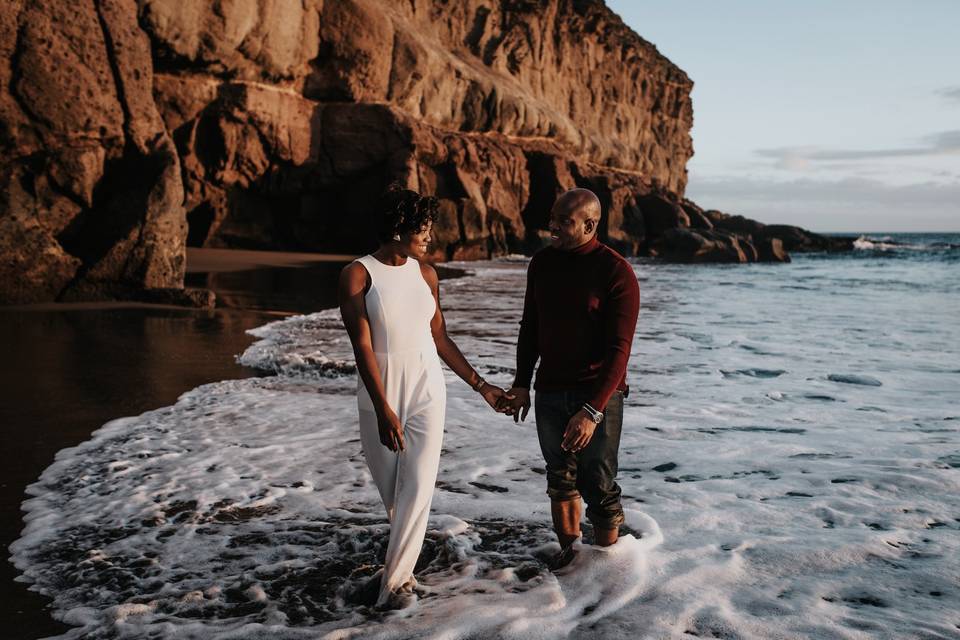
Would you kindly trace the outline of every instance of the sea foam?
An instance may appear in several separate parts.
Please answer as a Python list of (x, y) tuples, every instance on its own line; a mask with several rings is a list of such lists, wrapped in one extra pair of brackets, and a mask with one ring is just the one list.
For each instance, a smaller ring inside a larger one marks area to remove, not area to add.
[[(582, 545), (575, 563), (553, 575), (543, 562), (556, 549), (533, 415), (520, 425), (489, 410), (469, 388), (448, 372), (448, 421), (430, 525), (417, 571), (419, 600), (409, 608), (381, 615), (357, 598), (382, 561), (389, 528), (359, 448), (350, 346), (335, 310), (292, 318), (262, 327), (240, 361), (277, 375), (209, 384), (185, 394), (172, 406), (110, 422), (80, 446), (64, 450), (27, 493), (24, 535), (12, 546), (14, 562), (33, 588), (52, 597), (55, 616), (77, 627), (64, 637), (321, 638), (573, 638), (672, 637), (781, 638), (958, 637), (960, 602), (960, 426), (956, 418), (958, 284), (948, 270), (899, 268), (902, 291), (889, 296), (889, 268), (800, 258), (790, 265), (745, 268), (635, 265), (644, 301), (630, 365), (619, 473), (628, 519), (622, 540), (608, 550)], [(465, 265), (474, 275), (441, 284), (449, 330), (472, 363), (494, 384), (509, 385), (524, 278), (523, 262), (504, 261)]]

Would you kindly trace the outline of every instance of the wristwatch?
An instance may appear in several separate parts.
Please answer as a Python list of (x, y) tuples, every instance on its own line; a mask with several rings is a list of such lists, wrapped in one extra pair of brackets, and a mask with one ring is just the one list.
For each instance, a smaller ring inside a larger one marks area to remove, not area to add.
[(592, 407), (589, 403), (584, 403), (582, 408), (583, 408), (591, 419), (595, 424), (599, 424), (603, 421), (604, 415), (602, 412), (598, 411)]

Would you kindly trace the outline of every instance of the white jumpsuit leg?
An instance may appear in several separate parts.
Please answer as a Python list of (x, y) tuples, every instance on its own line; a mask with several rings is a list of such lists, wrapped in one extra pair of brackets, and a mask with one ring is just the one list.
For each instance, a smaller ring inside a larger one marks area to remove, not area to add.
[(359, 414), (362, 447), (370, 471), (387, 511), (391, 527), (378, 604), (385, 604), (392, 593), (411, 580), (424, 540), (437, 475), (443, 435), (446, 390), (441, 367), (435, 353), (412, 352), (404, 354), (391, 354), (382, 359), (381, 370), (389, 402), (403, 425), (405, 451), (393, 452), (381, 443), (376, 415), (361, 404)]

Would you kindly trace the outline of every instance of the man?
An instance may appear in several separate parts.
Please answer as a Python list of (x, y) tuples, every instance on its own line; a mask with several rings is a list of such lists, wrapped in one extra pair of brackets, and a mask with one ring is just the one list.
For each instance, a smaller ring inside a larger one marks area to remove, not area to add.
[(537, 434), (545, 461), (553, 524), (562, 549), (554, 562), (557, 568), (566, 564), (573, 558), (572, 544), (580, 537), (581, 495), (587, 504), (587, 515), (593, 526), (597, 545), (608, 546), (616, 543), (623, 518), (619, 487), (615, 480), (625, 392), (625, 373), (639, 310), (639, 287), (632, 268), (622, 257), (596, 239), (601, 210), (599, 199), (590, 190), (576, 188), (564, 193), (555, 201), (550, 218), (552, 245), (535, 254), (528, 267), (526, 291), (517, 347), (517, 374), (510, 393), (515, 399), (502, 401), (502, 410), (523, 421), (530, 407), (530, 383), (539, 357), (535, 389)]

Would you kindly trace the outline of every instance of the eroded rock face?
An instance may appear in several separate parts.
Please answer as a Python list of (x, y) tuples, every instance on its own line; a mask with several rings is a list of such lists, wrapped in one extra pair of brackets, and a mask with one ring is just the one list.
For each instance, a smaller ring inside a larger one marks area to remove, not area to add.
[[(638, 189), (644, 193), (656, 185), (667, 192), (682, 194), (691, 147), (690, 79), (598, 2), (396, 2), (369, 0), (307, 3), (286, 18), (289, 44), (281, 57), (269, 50), (278, 26), (266, 3), (224, 4), (216, 10), (193, 8), (181, 14), (172, 0), (141, 0), (141, 22), (156, 44), (156, 101), (177, 144), (184, 168), (191, 245), (354, 252), (373, 249), (367, 222), (376, 195), (392, 182), (438, 196), (446, 213), (438, 227), (437, 258), (471, 259), (534, 248), (556, 194), (578, 184), (614, 182), (608, 238), (628, 253), (640, 248), (644, 230), (634, 214), (623, 229), (621, 208)], [(602, 176), (619, 169), (629, 178), (613, 177)]]
[(510, 136), (554, 139), (582, 160), (638, 172), (674, 193), (682, 193), (686, 183), (686, 161), (692, 156), (690, 79), (651, 45), (634, 33), (600, 1), (496, 2), (477, 0), (451, 3), (416, 0), (402, 3), (371, 0), (351, 0), (325, 3), (321, 19), (320, 62), (306, 80), (305, 95), (322, 100), (387, 101), (414, 118), (447, 129), (462, 131), (495, 131)]
[(0, 147), (5, 159), (0, 176), (0, 245), (4, 254), (0, 266), (0, 302), (110, 298), (145, 289), (182, 288), (186, 231), (178, 155), (153, 101), (152, 54), (148, 37), (138, 26), (136, 4), (131, 0), (80, 0), (69, 2), (4, 2), (0, 30), (0, 45), (2, 49), (0, 107), (4, 127), (0, 132)]
[[(0, 303), (129, 297), (183, 287), (185, 245), (356, 253), (373, 249), (370, 219), (378, 195), (392, 183), (440, 197), (442, 215), (436, 226), (436, 259), (476, 259), (541, 247), (553, 198), (575, 185), (594, 189), (603, 203), (602, 238), (623, 253), (681, 256), (680, 246), (705, 256), (779, 260), (788, 251), (829, 245), (794, 227), (771, 227), (701, 209), (683, 198), (692, 122), (691, 80), (597, 0), (407, 0), (225, 0), (213, 3), (159, 0), (2, 0), (0, 15), (0, 197)], [(672, 230), (690, 231), (671, 241), (662, 240)]]
[(242, 79), (282, 81), (305, 75), (307, 62), (316, 57), (319, 37), (319, 13), (323, 4), (322, 0), (225, 0), (218, 2), (184, 2), (177, 0), (138, 0), (140, 21), (143, 30), (149, 33), (154, 43), (155, 57), (159, 67), (175, 66), (205, 70), (217, 77)]

